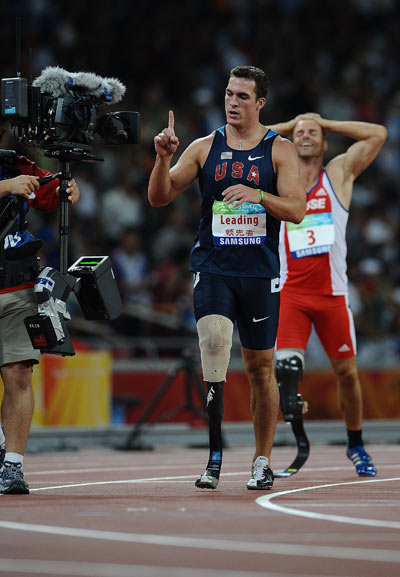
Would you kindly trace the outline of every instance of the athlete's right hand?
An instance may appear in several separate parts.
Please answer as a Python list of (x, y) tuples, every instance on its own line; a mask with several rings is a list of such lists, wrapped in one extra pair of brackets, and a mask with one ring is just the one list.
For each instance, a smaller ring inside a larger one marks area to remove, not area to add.
[(24, 197), (28, 199), (32, 192), (38, 189), (40, 185), (37, 178), (33, 176), (29, 175), (20, 175), (16, 177), (9, 179), (5, 181), (7, 188), (8, 194), (12, 194)]
[(168, 127), (166, 128), (154, 138), (154, 143), (156, 152), (159, 157), (165, 157), (172, 156), (176, 151), (179, 145), (179, 140), (174, 131), (174, 116), (173, 111), (169, 111), (169, 118)]

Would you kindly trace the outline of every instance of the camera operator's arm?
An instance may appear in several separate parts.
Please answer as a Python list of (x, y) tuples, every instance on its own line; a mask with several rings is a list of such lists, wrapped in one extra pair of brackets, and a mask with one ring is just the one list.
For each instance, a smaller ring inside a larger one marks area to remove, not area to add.
[[(71, 179), (68, 183), (68, 189), (67, 187), (66, 191), (68, 194), (68, 200), (71, 204), (75, 204), (78, 200), (80, 195), (80, 192), (77, 184), (75, 180), (76, 179)], [(58, 196), (59, 192), (59, 187), (57, 187), (56, 191)]]
[[(29, 199), (30, 204), (36, 209), (42, 211), (50, 212), (56, 209), (59, 203), (58, 193), (59, 187), (59, 179), (57, 178), (39, 187), (34, 196)], [(46, 177), (51, 175), (51, 173), (39, 167), (33, 162), (21, 155), (18, 159), (18, 167), (21, 172), (27, 175), (32, 175), (38, 178)], [(74, 179), (71, 179), (68, 184), (67, 192), (68, 194), (68, 200), (73, 204), (78, 200), (80, 193), (79, 189)]]
[(29, 175), (21, 175), (10, 179), (7, 179), (0, 181), (0, 198), (12, 194), (18, 196), (22, 196), (28, 199), (32, 193), (39, 189), (39, 183), (36, 177)]

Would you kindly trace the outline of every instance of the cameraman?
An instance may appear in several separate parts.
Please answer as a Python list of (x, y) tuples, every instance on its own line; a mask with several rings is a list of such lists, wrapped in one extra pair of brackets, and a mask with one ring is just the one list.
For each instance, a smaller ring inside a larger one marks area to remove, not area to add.
[[(27, 211), (31, 206), (41, 211), (51, 212), (58, 206), (58, 178), (40, 187), (38, 178), (51, 175), (23, 156), (17, 156), (12, 164), (0, 156), (0, 215), (14, 196), (18, 202), (20, 212), (11, 229), (7, 231), (4, 241), (4, 246), (0, 246), (0, 373), (4, 386), (4, 395), (1, 407), (0, 446), (0, 493), (8, 494), (29, 493), (29, 484), (24, 480), (23, 469), (23, 457), (32, 420), (34, 401), (32, 387), (32, 367), (39, 362), (40, 352), (33, 348), (24, 323), (24, 318), (37, 312), (37, 305), (33, 288), (40, 269), (38, 263), (37, 253), (43, 242), (34, 238), (25, 228), (24, 218)], [(69, 202), (74, 203), (79, 199), (79, 188), (72, 178), (67, 191)], [(6, 133), (6, 121), (0, 117), (0, 145)], [(9, 223), (1, 223), (0, 238), (5, 237), (3, 232)]]

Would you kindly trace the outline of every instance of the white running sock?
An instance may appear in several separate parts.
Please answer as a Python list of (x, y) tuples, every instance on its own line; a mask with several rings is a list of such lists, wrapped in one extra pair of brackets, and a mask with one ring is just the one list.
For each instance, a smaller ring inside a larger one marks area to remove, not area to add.
[(23, 465), (23, 460), (24, 456), (21, 454), (13, 452), (6, 452), (5, 455), (4, 461), (5, 461), (16, 464), (21, 464), (21, 468)]
[(0, 449), (4, 449), (5, 447), (5, 438), (3, 430), (1, 424), (0, 425)]

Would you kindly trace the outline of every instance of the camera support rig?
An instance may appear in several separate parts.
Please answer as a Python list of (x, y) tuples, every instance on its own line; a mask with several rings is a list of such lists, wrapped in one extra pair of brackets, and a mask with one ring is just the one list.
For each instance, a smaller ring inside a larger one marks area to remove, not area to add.
[(66, 304), (71, 292), (75, 293), (86, 320), (113, 320), (119, 316), (122, 308), (122, 303), (108, 256), (82, 256), (68, 269), (69, 207), (67, 189), (72, 176), (70, 168), (70, 160), (104, 160), (81, 149), (69, 149), (45, 151), (45, 155), (58, 158), (61, 166), (61, 172), (38, 179), (41, 185), (57, 178), (60, 180), (59, 193), (60, 210), (59, 227), (60, 254), (59, 259), (59, 271), (49, 267), (43, 268), (35, 282), (35, 292), (39, 305), (37, 314), (23, 319), (34, 348), (40, 349), (42, 353), (58, 354), (64, 356), (74, 356), (75, 351), (66, 327), (66, 321), (70, 319)]
[(87, 320), (112, 320), (118, 317), (122, 308), (121, 300), (108, 256), (82, 256), (68, 269), (69, 206), (67, 193), (68, 183), (72, 179), (70, 161), (100, 161), (104, 159), (91, 154), (95, 132), (102, 136), (108, 144), (135, 144), (139, 142), (139, 113), (132, 111), (112, 112), (97, 118), (96, 107), (119, 102), (127, 89), (117, 78), (102, 78), (96, 74), (83, 72), (71, 73), (58, 67), (47, 67), (31, 85), (21, 76), (20, 63), (20, 18), (16, 18), (16, 51), (17, 77), (1, 79), (1, 114), (10, 120), (20, 142), (28, 142), (43, 148), (46, 156), (59, 160), (61, 169), (59, 173), (38, 180), (41, 185), (55, 178), (60, 178), (59, 196), (60, 206), (59, 234), (60, 244), (60, 271), (47, 267), (41, 271), (36, 280), (35, 289), (39, 305), (38, 314), (25, 319), (25, 324), (34, 347), (44, 352), (63, 355), (74, 355), (75, 351), (69, 337), (65, 321), (71, 317), (66, 309), (66, 302), (72, 290), (75, 294)]

